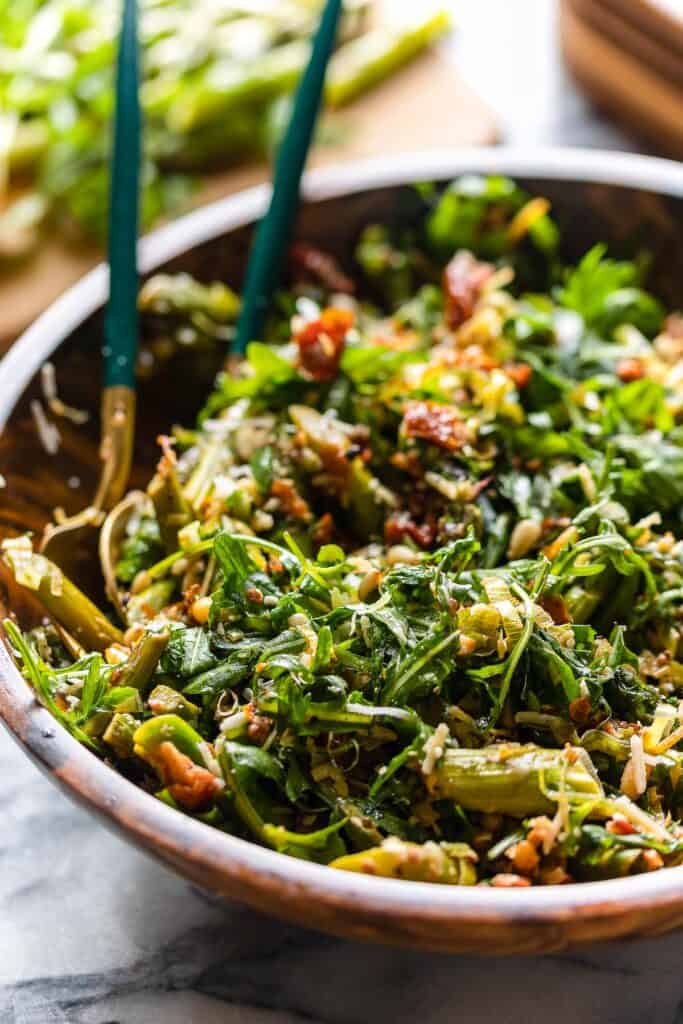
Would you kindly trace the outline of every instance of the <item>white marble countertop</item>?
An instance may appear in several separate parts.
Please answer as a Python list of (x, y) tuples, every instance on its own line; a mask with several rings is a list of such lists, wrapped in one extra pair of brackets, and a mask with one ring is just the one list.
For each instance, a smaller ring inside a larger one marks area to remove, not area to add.
[(24, 757), (3, 732), (0, 736), (0, 810), (5, 825), (0, 832), (0, 1023), (5, 1024), (299, 1024), (363, 1024), (367, 1021), (430, 1024), (452, 1020), (470, 1024), (523, 1024), (548, 1018), (555, 1024), (641, 1024), (647, 1019), (658, 1024), (675, 1024), (681, 992), (682, 936), (599, 947), (545, 958), (482, 959), (417, 953), (338, 940), (267, 919), (246, 908), (220, 902), (181, 881), (109, 833), (83, 811), (72, 806)]
[[(363, 1024), (367, 1021), (428, 1024), (456, 1019), (464, 1024), (522, 1024), (548, 1018), (555, 1024), (643, 1024), (681, 1024), (683, 934), (643, 943), (618, 944), (540, 959), (481, 959), (420, 954), (341, 941), (268, 920), (243, 907), (217, 902), (165, 871), (109, 833), (44, 779), (5, 733), (0, 735), (0, 1024), (296, 1024)], [(464, 0), (457, 6), (461, 30), (450, 51), (467, 77), (500, 113), (507, 141), (631, 148), (638, 146), (590, 110), (568, 81), (557, 60), (552, 0)]]

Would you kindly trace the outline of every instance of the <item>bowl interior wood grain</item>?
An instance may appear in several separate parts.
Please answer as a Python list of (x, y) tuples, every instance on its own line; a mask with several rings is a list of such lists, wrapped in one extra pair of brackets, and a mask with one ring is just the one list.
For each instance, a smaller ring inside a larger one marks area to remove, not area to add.
[[(431, 949), (490, 953), (551, 951), (581, 942), (666, 931), (683, 924), (683, 867), (618, 881), (525, 890), (462, 889), (357, 876), (301, 862), (218, 832), (163, 805), (122, 778), (75, 742), (38, 704), (14, 665), (4, 637), (0, 650), (0, 715), (26, 751), (72, 796), (128, 838), (195, 883), (299, 923), (340, 934)], [(522, 154), (497, 150), (418, 157), (318, 174), (308, 181), (309, 201), (301, 208), (297, 236), (333, 251), (351, 271), (354, 242), (363, 226), (375, 220), (410, 225), (419, 213), (419, 202), (408, 181), (445, 181), (465, 171), (511, 173), (530, 193), (548, 196), (563, 230), (565, 258), (574, 260), (596, 241), (607, 240), (614, 255), (631, 256), (643, 247), (652, 254), (651, 285), (670, 307), (683, 304), (683, 169), (667, 162), (605, 154), (554, 153)], [(0, 470), (7, 484), (0, 492), (0, 536), (41, 530), (56, 505), (73, 512), (88, 502), (97, 478), (99, 359), (105, 279), (100, 271), (86, 278), (28, 332), (0, 368), (0, 420), (7, 418), (0, 439)], [(203, 209), (146, 239), (141, 257), (144, 270), (188, 271), (204, 281), (224, 280), (239, 288), (247, 256), (253, 218), (263, 209), (267, 193), (260, 188)], [(153, 375), (140, 382), (133, 485), (145, 486), (157, 457), (156, 436), (174, 423), (192, 423), (220, 362), (219, 353), (200, 358), (182, 351)], [(55, 366), (61, 399), (91, 414), (85, 426), (59, 420), (61, 439), (58, 454), (48, 455), (38, 440), (30, 403), (42, 397), (38, 366), (49, 355)], [(36, 608), (2, 573), (0, 580), (0, 613), (13, 612), (22, 624), (34, 621)]]

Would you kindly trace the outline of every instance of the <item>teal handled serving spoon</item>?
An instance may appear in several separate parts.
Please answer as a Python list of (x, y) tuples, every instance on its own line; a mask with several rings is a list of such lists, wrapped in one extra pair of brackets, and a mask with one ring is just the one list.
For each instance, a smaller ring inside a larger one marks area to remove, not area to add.
[(260, 338), (272, 296), (279, 282), (280, 274), (298, 204), (301, 178), (310, 146), (320, 105), (326, 70), (332, 52), (342, 4), (341, 0), (327, 0), (315, 38), (309, 62), (298, 87), (289, 123), (277, 153), (271, 200), (267, 213), (258, 225), (248, 263), (243, 291), (242, 306), (232, 347), (233, 353), (242, 354), (249, 342)]
[(83, 578), (85, 568), (92, 570), (94, 543), (105, 512), (119, 501), (128, 481), (132, 459), (135, 411), (135, 364), (138, 340), (137, 290), (138, 282), (136, 252), (138, 221), (141, 137), (141, 119), (139, 99), (139, 62), (136, 0), (124, 0), (117, 64), (113, 149), (110, 177), (109, 230), (108, 234), (109, 296), (104, 325), (103, 366), (103, 386), (101, 410), (100, 480), (92, 503), (80, 512), (46, 527), (40, 550), (73, 579)]

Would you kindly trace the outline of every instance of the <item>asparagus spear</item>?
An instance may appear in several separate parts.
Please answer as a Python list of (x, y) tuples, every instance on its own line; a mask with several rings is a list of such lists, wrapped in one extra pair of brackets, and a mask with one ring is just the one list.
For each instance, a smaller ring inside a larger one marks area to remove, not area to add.
[(162, 610), (169, 602), (175, 588), (175, 582), (172, 578), (155, 580), (143, 590), (132, 594), (126, 606), (126, 619), (129, 624), (143, 623)]
[(427, 842), (421, 845), (390, 837), (379, 846), (341, 857), (331, 862), (330, 866), (337, 869), (377, 876), (435, 883), (461, 885), (475, 885), (477, 880), (476, 864), (477, 854), (466, 843), (443, 843)]
[(87, 650), (101, 651), (122, 640), (122, 633), (91, 600), (63, 574), (59, 568), (42, 555), (32, 552), (29, 538), (20, 538), (3, 543), (4, 559), (12, 571), (17, 582), (35, 592), (48, 613), (59, 623)]
[(183, 754), (190, 758), (196, 764), (205, 767), (204, 752), (206, 745), (201, 736), (190, 724), (175, 714), (165, 714), (153, 718), (139, 726), (134, 735), (135, 754), (154, 766), (160, 748), (163, 743), (170, 742)]
[[(351, 732), (378, 724), (394, 728), (401, 732), (413, 733), (417, 731), (418, 719), (414, 713), (405, 709), (387, 706), (383, 707), (348, 702), (341, 708), (326, 708), (313, 704), (308, 705), (304, 712), (304, 720), (311, 731), (318, 725), (320, 731)], [(259, 710), (265, 714), (276, 716), (279, 710), (277, 699), (267, 698), (260, 698), (257, 702)]]
[(175, 469), (168, 461), (162, 460), (163, 469), (157, 472), (148, 486), (147, 492), (153, 503), (162, 543), (169, 554), (179, 550), (178, 531), (192, 521), (192, 511), (185, 497)]
[(140, 692), (147, 687), (169, 640), (169, 632), (165, 630), (158, 633), (146, 632), (134, 648), (130, 657), (123, 667), (117, 681), (118, 685), (133, 687)]
[(559, 794), (563, 793), (569, 801), (596, 801), (604, 796), (603, 789), (587, 753), (579, 748), (573, 747), (562, 750), (545, 749), (530, 744), (523, 746), (513, 743), (477, 749), (447, 748), (432, 774), (435, 792), (441, 797), (454, 800), (466, 809), (487, 813), (502, 813), (518, 817), (554, 811)]
[(177, 715), (184, 720), (192, 722), (196, 721), (199, 715), (200, 709), (197, 705), (186, 699), (181, 693), (166, 684), (158, 684), (151, 692), (148, 699), (148, 704), (154, 715), (171, 714)]
[(295, 40), (276, 48), (262, 57), (257, 64), (247, 68), (231, 61), (216, 65), (172, 104), (167, 115), (167, 123), (171, 130), (183, 133), (193, 130), (219, 118), (229, 117), (232, 112), (247, 103), (263, 103), (294, 87), (308, 59), (309, 43), (303, 40)]
[(148, 279), (140, 290), (138, 302), (141, 311), (147, 313), (184, 316), (201, 313), (217, 324), (233, 322), (239, 310), (240, 300), (236, 293), (227, 285), (218, 281), (207, 284), (202, 283), (185, 273), (177, 274), (158, 274)]
[(102, 736), (103, 741), (113, 750), (117, 757), (124, 758), (130, 758), (134, 751), (134, 735), (139, 723), (130, 713), (115, 713), (112, 718)]
[(388, 77), (451, 28), (450, 16), (446, 10), (437, 10), (418, 17), (407, 25), (395, 29), (380, 27), (339, 48), (330, 63), (325, 92), (326, 101), (332, 107), (341, 107)]

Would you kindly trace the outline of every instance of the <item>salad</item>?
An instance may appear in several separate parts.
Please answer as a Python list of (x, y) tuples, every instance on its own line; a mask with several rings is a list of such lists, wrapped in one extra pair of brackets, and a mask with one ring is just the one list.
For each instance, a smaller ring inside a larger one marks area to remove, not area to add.
[[(620, 261), (598, 243), (575, 266), (562, 263), (560, 231), (544, 197), (531, 197), (507, 178), (465, 176), (444, 189), (419, 187), (422, 216), (407, 230), (369, 224), (359, 238), (352, 267), (301, 242), (292, 249), (287, 290), (276, 296), (265, 339), (249, 345), (245, 359), (229, 358), (194, 426), (159, 437), (160, 461), (146, 492), (130, 493), (101, 527), (113, 543), (106, 605), (98, 608), (23, 536), (4, 541), (2, 554), (20, 584), (34, 591), (46, 611), (43, 625), (26, 632), (10, 619), (4, 625), (24, 674), (45, 706), (74, 737), (159, 800), (213, 827), (296, 857), (366, 874), (446, 884), (516, 887), (586, 881), (652, 871), (683, 862), (683, 320), (642, 287), (648, 260)], [(240, 305), (229, 286), (158, 275), (143, 286), (140, 307), (162, 333), (221, 344)]]

